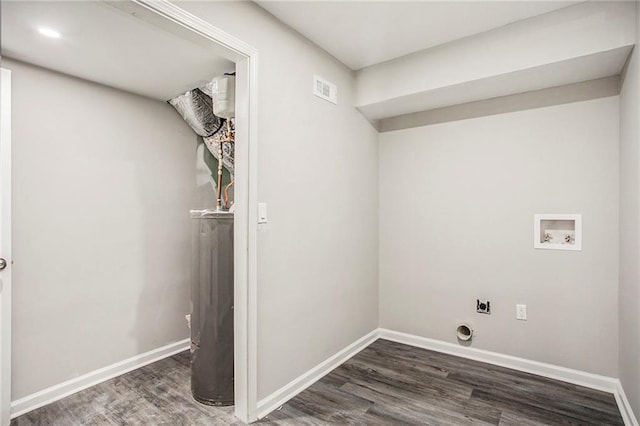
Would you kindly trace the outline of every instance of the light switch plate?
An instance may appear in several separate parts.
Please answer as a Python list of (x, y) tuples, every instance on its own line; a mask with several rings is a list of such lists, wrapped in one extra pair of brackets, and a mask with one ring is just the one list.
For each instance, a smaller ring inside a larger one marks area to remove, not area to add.
[(522, 304), (517, 304), (516, 307), (516, 319), (521, 320), (527, 320), (527, 314), (526, 305)]
[(263, 203), (258, 203), (258, 223), (261, 224), (267, 223), (267, 203), (261, 202)]

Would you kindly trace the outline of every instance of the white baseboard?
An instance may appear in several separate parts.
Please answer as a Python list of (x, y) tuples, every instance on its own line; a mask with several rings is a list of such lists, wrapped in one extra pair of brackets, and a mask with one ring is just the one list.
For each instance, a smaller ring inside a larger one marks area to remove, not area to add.
[(378, 330), (376, 329), (356, 341), (321, 363), (306, 372), (289, 383), (258, 402), (257, 415), (259, 419), (264, 417), (288, 401), (320, 379), (337, 367), (378, 339)]
[(611, 393), (617, 389), (617, 379), (535, 361), (499, 353), (463, 346), (428, 338), (408, 334), (379, 328), (380, 338), (453, 355), (538, 375)]
[[(639, 426), (619, 379), (594, 374), (475, 348), (465, 347), (437, 340), (385, 329), (376, 329), (364, 336), (270, 395), (258, 402), (257, 417), (262, 418), (294, 397), (379, 338), (488, 363), (611, 393), (614, 395), (622, 417), (626, 426)], [(11, 419), (112, 378), (188, 349), (191, 341), (186, 339), (136, 356), (40, 391), (11, 403)]]
[(379, 329), (379, 337), (388, 340), (413, 346), (483, 362), (558, 380), (610, 393), (614, 395), (622, 417), (626, 426), (639, 426), (635, 418), (619, 379), (567, 368), (484, 350), (461, 346), (446, 342), (385, 329)]
[(617, 388), (614, 394), (616, 401), (622, 417), (626, 426), (639, 426), (638, 421), (635, 416), (628, 400), (625, 393), (620, 380), (617, 380)]
[(56, 385), (19, 399), (11, 402), (11, 419), (33, 410), (95, 385), (133, 370), (186, 350), (190, 348), (190, 339), (185, 339), (147, 352), (127, 359)]

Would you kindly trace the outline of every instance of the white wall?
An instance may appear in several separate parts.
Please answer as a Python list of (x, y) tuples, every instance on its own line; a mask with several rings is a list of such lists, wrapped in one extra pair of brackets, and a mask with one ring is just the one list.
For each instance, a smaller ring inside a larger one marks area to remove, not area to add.
[[(260, 231), (258, 253), (258, 397), (262, 399), (377, 327), (377, 223), (377, 189), (378, 159), (377, 132), (354, 108), (354, 75), (345, 66), (250, 2), (180, 2), (179, 6), (259, 49), (259, 177), (258, 198), (268, 204), (269, 223)], [(339, 101), (337, 106), (315, 97), (311, 94), (313, 74), (318, 74), (338, 85)]]
[[(620, 97), (620, 257), (620, 308), (619, 312), (620, 330), (620, 376), (624, 389), (637, 418), (640, 418), (640, 109), (639, 105), (640, 91), (640, 52), (636, 45), (623, 76)], [(640, 11), (636, 2), (636, 16), (637, 28), (640, 29)]]
[[(380, 136), (380, 327), (456, 343), (455, 328), (458, 321), (469, 321), (477, 333), (472, 342), (474, 347), (581, 370), (617, 377), (618, 337), (618, 96), (390, 132)], [(583, 217), (583, 252), (534, 250), (533, 246), (533, 215), (537, 213), (581, 213)], [(490, 316), (475, 313), (476, 298), (491, 300), (492, 312)], [(528, 322), (515, 320), (515, 303), (528, 305)]]
[(2, 66), (12, 70), (13, 87), (13, 395), (14, 400), (107, 365), (188, 337), (184, 316), (189, 311), (190, 247), (190, 221), (188, 213), (195, 184), (195, 135), (174, 110), (167, 104), (83, 81), (3, 58)]

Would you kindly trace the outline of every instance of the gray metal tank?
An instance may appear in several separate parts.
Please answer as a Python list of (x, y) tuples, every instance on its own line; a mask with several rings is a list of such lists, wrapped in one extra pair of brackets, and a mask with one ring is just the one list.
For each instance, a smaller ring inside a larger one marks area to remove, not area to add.
[(192, 210), (192, 279), (191, 296), (192, 302), (191, 325), (191, 388), (193, 396), (197, 401), (209, 405), (234, 405), (234, 339), (233, 328), (234, 274), (233, 241), (234, 227), (234, 214), (229, 212), (208, 210)]

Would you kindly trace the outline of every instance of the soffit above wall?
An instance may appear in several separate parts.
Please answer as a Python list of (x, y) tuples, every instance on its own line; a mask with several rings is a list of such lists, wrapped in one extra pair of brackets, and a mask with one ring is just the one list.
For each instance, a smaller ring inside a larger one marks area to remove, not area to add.
[(377, 128), (379, 132), (385, 132), (475, 118), (564, 104), (618, 95), (620, 91), (620, 75), (587, 81), (499, 97), (418, 112), (379, 120)]
[(351, 68), (355, 70), (496, 28), (521, 20), (579, 3), (578, 1), (293, 1), (256, 0), (255, 2), (274, 16), (312, 41)]
[(356, 75), (357, 95), (356, 106), (367, 119), (374, 121), (450, 106), (619, 75), (635, 42), (635, 4), (631, 2), (585, 2), (480, 34), (360, 70)]
[[(128, 10), (124, 11), (103, 2), (58, 1), (54, 2), (4, 1), (0, 3), (1, 13), (1, 54), (8, 57), (66, 74), (163, 101), (167, 100), (209, 80), (214, 76), (234, 70), (236, 64), (212, 53), (211, 47), (205, 39), (200, 42), (177, 36), (170, 31), (136, 18), (137, 13)], [(54, 28), (63, 35), (57, 39), (43, 37), (37, 30), (41, 26)]]
[(371, 121), (395, 117), (420, 111), (426, 111), (449, 106), (464, 104), (471, 102), (538, 90), (619, 75), (633, 46), (626, 46), (621, 48), (596, 54), (531, 68), (511, 73), (498, 75), (448, 86), (367, 105), (358, 108), (363, 115)]

